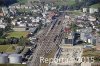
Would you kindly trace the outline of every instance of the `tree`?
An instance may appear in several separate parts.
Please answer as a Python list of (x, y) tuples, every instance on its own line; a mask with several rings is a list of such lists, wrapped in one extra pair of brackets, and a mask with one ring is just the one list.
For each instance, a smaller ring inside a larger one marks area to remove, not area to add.
[(22, 37), (19, 39), (19, 43), (17, 43), (21, 46), (25, 46), (25, 45), (28, 40), (26, 38)]
[(12, 4), (17, 2), (17, 0), (0, 0), (0, 5), (4, 6), (8, 6)]
[(76, 32), (76, 31), (78, 27), (76, 24), (72, 23), (70, 26), (70, 27), (72, 30), (72, 31)]
[(11, 30), (11, 19), (8, 17), (4, 17), (5, 21), (6, 21), (7, 25), (5, 29), (5, 33), (6, 32), (10, 30)]
[(4, 29), (2, 28), (0, 28), (0, 37), (2, 37), (4, 33)]

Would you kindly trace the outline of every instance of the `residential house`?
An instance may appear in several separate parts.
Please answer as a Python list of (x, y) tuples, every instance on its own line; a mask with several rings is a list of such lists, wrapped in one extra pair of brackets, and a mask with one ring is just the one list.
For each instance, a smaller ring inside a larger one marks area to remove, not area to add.
[(95, 35), (92, 34), (92, 28), (88, 28), (84, 29), (81, 29), (80, 34), (80, 39), (85, 42), (87, 42), (94, 45), (96, 44), (96, 39)]
[(2, 7), (2, 9), (4, 16), (8, 14), (8, 10), (7, 7)]
[(0, 24), (0, 28), (4, 28), (4, 30), (7, 25), (8, 24), (6, 24)]
[(90, 21), (96, 21), (96, 18), (92, 16), (89, 16), (88, 19)]
[(26, 27), (14, 27), (13, 30), (16, 31), (26, 31)]
[(85, 13), (88, 12), (87, 9), (88, 8), (83, 8), (83, 12)]
[(96, 12), (99, 12), (99, 9), (97, 8), (89, 8), (89, 13), (92, 14)]

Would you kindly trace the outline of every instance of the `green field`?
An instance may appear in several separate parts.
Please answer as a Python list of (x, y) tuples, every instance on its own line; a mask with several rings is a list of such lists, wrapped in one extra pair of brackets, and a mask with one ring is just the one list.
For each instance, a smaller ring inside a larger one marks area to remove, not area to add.
[(75, 0), (59, 0), (55, 3), (58, 5), (65, 5), (72, 6), (76, 4)]
[(75, 10), (77, 11), (65, 11), (68, 13), (75, 15), (81, 15), (83, 13), (79, 10)]
[(100, 52), (92, 51), (86, 51), (88, 52), (83, 52), (83, 56), (100, 56)]
[(26, 1), (28, 0), (17, 0), (18, 2), (23, 4), (28, 2)]
[(28, 33), (29, 32), (23, 32), (25, 31), (21, 32), (12, 32), (8, 33), (8, 34), (7, 38), (14, 37), (19, 38), (23, 36), (24, 37), (26, 37)]
[(100, 51), (98, 51), (91, 49), (92, 50), (87, 50), (83, 51), (83, 57), (94, 57), (94, 61), (96, 62), (100, 62)]
[(32, 11), (28, 9), (17, 9), (19, 13), (20, 12), (25, 12), (30, 13)]
[(66, 3), (66, 4), (70, 6), (76, 4), (75, 0), (67, 0)]
[(18, 45), (0, 45), (0, 52), (14, 52), (16, 50), (12, 47), (14, 46), (15, 47)]
[(0, 42), (4, 41), (6, 39), (0, 38)]

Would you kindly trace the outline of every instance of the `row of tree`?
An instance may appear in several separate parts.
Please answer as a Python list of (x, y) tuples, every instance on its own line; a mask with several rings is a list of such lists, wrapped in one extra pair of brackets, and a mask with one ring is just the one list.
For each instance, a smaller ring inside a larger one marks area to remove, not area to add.
[(1, 41), (0, 40), (0, 45), (4, 45), (11, 44), (18, 44), (20, 46), (26, 46), (24, 45), (28, 44), (28, 40), (27, 39), (23, 37), (19, 38), (11, 37), (12, 38), (5, 39)]
[(1, 38), (4, 37), (2, 38), (7, 37), (5, 36), (7, 32), (11, 30), (11, 19), (8, 17), (4, 17), (4, 20), (2, 21), (6, 22), (7, 26), (4, 28), (0, 28), (0, 38)]

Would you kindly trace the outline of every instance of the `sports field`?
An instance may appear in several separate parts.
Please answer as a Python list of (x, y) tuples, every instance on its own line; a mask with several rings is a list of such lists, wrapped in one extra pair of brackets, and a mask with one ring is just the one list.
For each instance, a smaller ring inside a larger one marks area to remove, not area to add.
[(0, 52), (14, 52), (15, 50), (14, 46), (15, 48), (17, 45), (16, 44), (10, 45), (12, 44), (8, 45), (0, 45)]
[(17, 32), (17, 31), (13, 32), (8, 33), (8, 37), (7, 35), (8, 38), (13, 37), (19, 38), (23, 36), (24, 37), (26, 37), (28, 34), (28, 32), (22, 31), (18, 32), (20, 31)]

